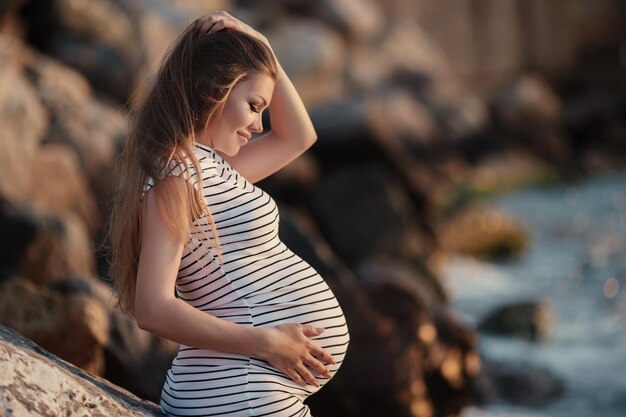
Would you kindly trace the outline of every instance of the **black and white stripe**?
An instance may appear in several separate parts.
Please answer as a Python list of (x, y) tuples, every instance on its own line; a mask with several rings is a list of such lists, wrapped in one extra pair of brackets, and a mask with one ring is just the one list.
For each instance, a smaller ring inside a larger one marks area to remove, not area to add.
[[(182, 256), (176, 284), (177, 296), (194, 307), (220, 318), (244, 325), (258, 327), (271, 327), (284, 323), (301, 323), (325, 328), (325, 332), (313, 340), (334, 357), (337, 363), (328, 367), (333, 376), (342, 364), (349, 342), (349, 333), (343, 313), (330, 288), (315, 270), (281, 242), (278, 235), (279, 213), (275, 201), (265, 192), (247, 181), (211, 148), (197, 144), (196, 155), (200, 164), (201, 176), (194, 172), (190, 164), (172, 163), (163, 176), (178, 175), (187, 178), (197, 189), (201, 189), (213, 216), (222, 247), (223, 263), (218, 262), (218, 256), (201, 232), (193, 232)], [(320, 388), (310, 386), (302, 387), (266, 362), (258, 358), (182, 345), (168, 372), (161, 396), (161, 407), (171, 416), (310, 416), (310, 410), (302, 401), (328, 383), (327, 379), (319, 377)], [(207, 236), (212, 237), (212, 230), (200, 218), (195, 225), (202, 226)], [(155, 183), (150, 177), (144, 189), (145, 194)]]

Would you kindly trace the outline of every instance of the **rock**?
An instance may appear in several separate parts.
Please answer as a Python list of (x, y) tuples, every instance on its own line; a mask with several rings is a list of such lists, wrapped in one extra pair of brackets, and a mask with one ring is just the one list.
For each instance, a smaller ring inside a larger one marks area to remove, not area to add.
[[(477, 350), (477, 338), (473, 331), (453, 317), (452, 312), (440, 306), (428, 307), (423, 296), (399, 280), (392, 281), (383, 277), (364, 284), (370, 303), (388, 324), (386, 349), (398, 349), (392, 357), (382, 361), (393, 368), (393, 389), (386, 394), (387, 402), (392, 409), (397, 409), (400, 403), (402, 411), (393, 415), (456, 415), (470, 402), (472, 381), (479, 371), (481, 362)], [(369, 399), (373, 393), (367, 392)], [(387, 389), (380, 386), (379, 391)]]
[(70, 417), (103, 415), (108, 416), (165, 416), (157, 405), (143, 400), (97, 376), (84, 371), (60, 359), (26, 338), (11, 328), (0, 325), (0, 374), (4, 375), (0, 383), (0, 414), (17, 417), (44, 416), (55, 416), (62, 415)]
[[(425, 229), (434, 222), (431, 216), (451, 204), (450, 199), (455, 186), (453, 179), (448, 176), (450, 161), (462, 154), (466, 137), (462, 136), (451, 139), (448, 134), (453, 126), (442, 128), (441, 120), (452, 125), (458, 122), (452, 120), (455, 116), (442, 116), (441, 105), (435, 107), (399, 87), (386, 86), (381, 90), (348, 100), (335, 102), (313, 109), (310, 114), (320, 138), (313, 149), (323, 167), (332, 168), (340, 164), (370, 162), (389, 165), (389, 170), (400, 177), (424, 220), (423, 225)], [(471, 128), (459, 128), (458, 134), (471, 135), (483, 125), (478, 123)], [(454, 108), (462, 108), (461, 104), (449, 103), (447, 113), (454, 113)]]
[(484, 404), (508, 402), (528, 407), (542, 407), (563, 394), (565, 387), (565, 383), (563, 379), (555, 375), (551, 371), (524, 363), (509, 363), (500, 361), (484, 360), (483, 367), (475, 382), (475, 398), (479, 403)]
[(31, 2), (21, 11), (21, 16), (27, 23), (29, 40), (48, 55), (81, 72), (97, 90), (119, 102), (125, 102), (129, 96), (135, 80), (136, 69), (140, 64), (143, 57), (141, 41), (136, 24), (129, 11), (119, 0), (114, 2), (97, 0), (74, 2), (68, 0), (55, 0), (47, 2)]
[(529, 243), (525, 223), (509, 214), (498, 210), (485, 208), (483, 204), (475, 203), (462, 209), (447, 221), (437, 227), (437, 234), (440, 247), (444, 250), (461, 253), (485, 259), (504, 258), (517, 255), (525, 251)]
[(504, 305), (487, 314), (481, 321), (478, 328), (482, 331), (521, 338), (533, 341), (543, 341), (549, 339), (553, 331), (556, 318), (556, 314), (551, 304), (546, 300), (538, 301), (525, 301)]
[(25, 201), (27, 194), (31, 162), (48, 126), (47, 113), (39, 100), (37, 92), (29, 82), (22, 76), (19, 61), (22, 49), (17, 39), (0, 36), (0, 59), (3, 63), (0, 67), (0, 124), (2, 128), (0, 132), (0, 198), (16, 203)]
[(61, 144), (49, 144), (40, 148), (33, 160), (31, 168), (29, 191), (28, 199), (38, 211), (61, 215), (69, 213), (73, 214), (82, 220), (92, 236), (99, 229), (101, 221), (95, 197), (92, 193), (85, 178), (76, 153), (73, 149)]
[(402, 258), (417, 256), (424, 251), (423, 243), (416, 225), (412, 205), (403, 189), (381, 168), (350, 167), (341, 169), (321, 179), (311, 198), (311, 208), (324, 236), (342, 259), (353, 265), (363, 260), (386, 254)]
[(452, 71), (447, 58), (430, 36), (409, 14), (402, 14), (398, 13), (387, 19), (387, 30), (380, 36), (367, 43), (353, 45), (347, 52), (348, 56), (347, 75), (348, 81), (357, 90), (369, 89), (399, 77), (411, 77), (415, 82), (412, 87), (426, 87), (439, 96), (450, 98), (462, 92), (462, 85), (460, 81)]
[(2, 284), (0, 295), (0, 323), (16, 329), (26, 336), (60, 357), (88, 371), (101, 375), (104, 369), (103, 347), (107, 344), (109, 327), (108, 316), (102, 304), (96, 299), (81, 293), (71, 294), (65, 296), (34, 284), (23, 278), (14, 278)]
[(279, 201), (292, 205), (296, 205), (305, 200), (319, 178), (321, 173), (319, 163), (312, 153), (305, 153), (278, 171), (255, 185), (266, 191), (274, 198)]
[(321, 103), (341, 97), (344, 90), (342, 74), (344, 64), (344, 48), (340, 38), (323, 23), (312, 20), (301, 19), (288, 22), (282, 22), (275, 25), (268, 31), (266, 35), (284, 69), (297, 89), (300, 96), (307, 107), (312, 107)]
[(525, 132), (529, 129), (555, 126), (559, 123), (561, 116), (561, 101), (552, 90), (545, 80), (535, 76), (524, 75), (497, 93), (492, 101), (492, 105), (494, 109), (496, 118), (499, 123), (515, 131), (521, 131)]
[(71, 213), (60, 216), (49, 214), (37, 214), (37, 233), (23, 255), (20, 261), (19, 271), (20, 275), (36, 283), (58, 282), (64, 280), (73, 275), (96, 276), (96, 263), (93, 244), (84, 222), (78, 217)]
[(350, 282), (354, 281), (354, 277), (352, 273), (337, 255), (333, 251), (321, 235), (314, 222), (307, 214), (280, 204), (280, 220), (279, 231), (280, 239), (295, 253), (308, 263), (322, 276), (329, 285), (337, 285), (341, 282)]
[(138, 327), (135, 320), (124, 314), (118, 307), (111, 287), (100, 280), (76, 276), (48, 286), (55, 291), (61, 293), (66, 297), (82, 294), (88, 297), (96, 299), (103, 305), (107, 312), (109, 327), (107, 342), (103, 348), (104, 352), (105, 367), (102, 374), (107, 380), (128, 390), (142, 398), (158, 403), (166, 372), (179, 348), (179, 344), (158, 337)]
[(438, 278), (428, 269), (427, 265), (421, 263), (416, 260), (403, 261), (397, 260), (375, 260), (371, 261), (366, 261), (354, 268), (356, 280), (365, 285), (378, 285), (391, 284), (399, 287), (418, 301), (418, 304), (430, 309), (437, 307), (448, 300), (448, 297)]
[(626, 127), (626, 121), (623, 115), (624, 102), (619, 93), (598, 88), (589, 88), (574, 94), (563, 103), (563, 123), (570, 143), (576, 156), (580, 156), (585, 151), (589, 149), (600, 149), (608, 155), (625, 155), (626, 143), (623, 138)]
[(4, 32), (4, 27), (7, 20), (12, 20), (13, 16), (20, 7), (26, 0), (4, 0), (0, 5), (0, 32)]
[(298, 12), (303, 15), (321, 20), (335, 28), (346, 37), (354, 41), (361, 42), (365, 41), (379, 34), (384, 25), (384, 19), (379, 7), (373, 0), (324, 0), (315, 2), (311, 2), (304, 0), (284, 0), (284, 6)]
[(537, 76), (527, 75), (521, 77), (499, 91), (491, 101), (490, 105), (492, 109), (496, 126), (501, 132), (502, 137), (526, 148), (552, 161), (564, 161), (568, 159), (571, 151), (568, 144), (562, 134), (560, 126), (562, 112), (560, 100), (545, 81)]
[(544, 184), (553, 182), (556, 178), (556, 174), (552, 168), (527, 152), (519, 151), (503, 151), (485, 158), (480, 161), (476, 167), (467, 170), (464, 174), (464, 181), (460, 181), (462, 189), (458, 191), (468, 194), (468, 198), (482, 198), (536, 184)]
[(16, 274), (18, 269), (19, 264), (24, 252), (35, 236), (38, 229), (36, 218), (28, 206), (13, 206), (0, 198), (0, 283), (4, 280), (10, 278)]
[(107, 200), (112, 191), (112, 175), (115, 158), (120, 147), (126, 131), (126, 120), (120, 113), (92, 96), (91, 88), (83, 76), (51, 59), (31, 51), (25, 60), (26, 72), (38, 91), (44, 105), (50, 115), (52, 122), (45, 138), (46, 143), (60, 143), (71, 147), (78, 155), (82, 168), (87, 175), (89, 184), (97, 198), (101, 209), (107, 205)]

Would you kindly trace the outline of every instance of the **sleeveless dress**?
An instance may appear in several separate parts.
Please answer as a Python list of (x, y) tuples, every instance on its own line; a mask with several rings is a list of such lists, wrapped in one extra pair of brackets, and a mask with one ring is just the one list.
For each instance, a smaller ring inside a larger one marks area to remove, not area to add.
[[(266, 193), (246, 180), (226, 161), (212, 149), (197, 143), (194, 149), (202, 171), (199, 176), (189, 163), (172, 163), (162, 176), (175, 175), (182, 176), (198, 189), (202, 188), (203, 195), (213, 216), (222, 248), (223, 263), (219, 262), (217, 254), (203, 235), (193, 231), (183, 253), (176, 281), (176, 293), (178, 298), (208, 314), (242, 325), (267, 328), (286, 323), (302, 323), (325, 328), (324, 332), (312, 340), (334, 357), (336, 364), (325, 365), (332, 375), (336, 374), (344, 359), (350, 341), (345, 317), (334, 295), (322, 277), (307, 263), (287, 248), (278, 237), (279, 213), (275, 201)], [(310, 409), (303, 401), (330, 381), (309, 369), (321, 386), (300, 385), (265, 361), (256, 357), (181, 345), (167, 373), (160, 399), (161, 408), (170, 416), (311, 416)], [(155, 184), (155, 179), (148, 178), (142, 196)], [(205, 232), (211, 238), (211, 228), (206, 224)]]

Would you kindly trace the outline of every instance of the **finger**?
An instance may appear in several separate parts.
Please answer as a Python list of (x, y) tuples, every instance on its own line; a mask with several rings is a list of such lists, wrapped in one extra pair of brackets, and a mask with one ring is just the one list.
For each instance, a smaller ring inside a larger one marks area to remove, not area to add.
[(329, 370), (319, 361), (315, 358), (313, 356), (309, 355), (309, 357), (305, 359), (305, 363), (311, 368), (316, 371), (319, 375), (322, 375), (328, 378), (331, 378), (331, 374)]
[(222, 20), (219, 20), (211, 27), (207, 33), (214, 33), (219, 31), (223, 29), (227, 26), (226, 22)]
[(313, 356), (327, 364), (336, 364), (336, 362), (333, 356), (328, 353), (328, 352), (319, 346), (314, 343), (310, 343), (309, 347), (309, 351)]
[(215, 16), (208, 16), (204, 22), (201, 28), (201, 32), (207, 33), (213, 25), (219, 21), (223, 17)]
[(285, 372), (293, 381), (301, 385), (304, 385), (304, 381), (300, 376), (300, 374), (293, 369), (289, 368), (291, 369), (287, 369)]
[(320, 327), (317, 328), (310, 325), (303, 325), (302, 330), (303, 334), (308, 337), (312, 337), (317, 336), (322, 333), (323, 333), (324, 329)]
[(296, 365), (295, 369), (305, 381), (314, 386), (319, 387), (319, 382), (318, 384), (317, 380), (311, 373), (304, 365)]

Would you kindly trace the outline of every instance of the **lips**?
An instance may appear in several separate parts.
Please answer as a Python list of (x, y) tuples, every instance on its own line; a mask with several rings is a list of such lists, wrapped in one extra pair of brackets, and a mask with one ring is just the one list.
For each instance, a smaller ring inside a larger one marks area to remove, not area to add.
[(247, 133), (237, 132), (238, 134), (247, 140), (249, 140), (251, 138), (251, 134)]

